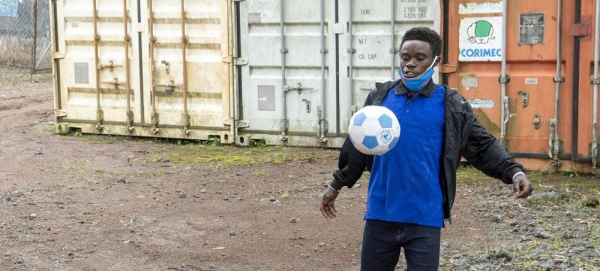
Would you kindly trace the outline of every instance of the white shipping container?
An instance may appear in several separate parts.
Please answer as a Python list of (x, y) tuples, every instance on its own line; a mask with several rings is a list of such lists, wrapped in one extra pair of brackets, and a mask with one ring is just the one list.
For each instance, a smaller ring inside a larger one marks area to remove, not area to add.
[(383, 81), (397, 78), (398, 48), (403, 33), (413, 26), (424, 26), (440, 29), (440, 2), (435, 0), (390, 0), (386, 1), (346, 0), (331, 1), (321, 0), (247, 0), (243, 1), (191, 0), (58, 0), (51, 3), (57, 132), (67, 132), (74, 127), (88, 133), (174, 138), (207, 139), (212, 136), (219, 136), (222, 143), (250, 144), (251, 140), (263, 140), (270, 145), (341, 147), (351, 115), (361, 107), (367, 94), (376, 81)]
[(57, 132), (66, 132), (71, 128), (80, 128), (83, 133), (95, 133), (173, 138), (206, 139), (210, 136), (219, 136), (222, 143), (232, 143), (234, 138), (233, 114), (234, 110), (232, 80), (232, 38), (230, 30), (230, 2), (213, 0), (145, 0), (139, 1), (111, 0), (78, 1), (74, 0), (53, 0), (54, 67), (57, 125)]

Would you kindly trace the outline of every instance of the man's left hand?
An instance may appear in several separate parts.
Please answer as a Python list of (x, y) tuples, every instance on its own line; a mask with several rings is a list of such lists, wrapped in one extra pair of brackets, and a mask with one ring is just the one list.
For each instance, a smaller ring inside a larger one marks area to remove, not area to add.
[(517, 175), (513, 181), (513, 188), (515, 193), (515, 197), (518, 198), (526, 198), (532, 193), (533, 189), (531, 184), (527, 179), (525, 175)]

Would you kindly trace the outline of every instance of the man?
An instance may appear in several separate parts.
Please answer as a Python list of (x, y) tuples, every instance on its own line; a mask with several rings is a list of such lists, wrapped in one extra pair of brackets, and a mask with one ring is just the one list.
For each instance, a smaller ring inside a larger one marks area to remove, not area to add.
[(486, 132), (484, 128), (475, 118), (471, 106), (457, 91), (432, 82), (433, 68), (439, 63), (442, 43), (441, 37), (431, 29), (419, 27), (408, 30), (403, 37), (400, 48), (400, 80), (378, 83), (366, 98), (365, 105), (382, 105), (392, 110), (398, 118), (402, 127), (401, 139), (392, 150), (382, 156), (371, 156), (360, 153), (347, 138), (340, 152), (338, 169), (323, 196), (320, 209), (325, 218), (336, 217), (334, 202), (343, 186), (352, 187), (361, 176), (365, 168), (371, 172), (368, 188), (367, 204), (361, 256), (361, 270), (371, 271), (394, 270), (402, 247), (404, 251), (408, 270), (437, 270), (439, 265), (440, 237), (445, 218), (449, 220), (456, 189), (456, 173), (461, 157), (486, 174), (513, 186), (516, 198), (525, 198), (531, 194), (533, 188), (523, 172), (523, 167), (510, 156), (493, 136)]

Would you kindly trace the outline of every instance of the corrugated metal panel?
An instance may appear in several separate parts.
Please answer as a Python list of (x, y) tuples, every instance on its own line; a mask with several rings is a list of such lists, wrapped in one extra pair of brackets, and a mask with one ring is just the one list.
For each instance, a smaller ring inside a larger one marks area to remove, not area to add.
[[(543, 5), (530, 1), (454, 1), (450, 6), (450, 14), (460, 14), (456, 17), (450, 16), (448, 33), (459, 33), (459, 35), (449, 35), (449, 64), (458, 67), (458, 72), (449, 74), (449, 85), (458, 87), (461, 93), (470, 100), (481, 123), (503, 142), (509, 152), (519, 159), (529, 169), (540, 169), (553, 168), (593, 172), (592, 162), (597, 159), (597, 151), (594, 151), (594, 114), (597, 114), (592, 85), (594, 58), (594, 29), (596, 1), (551, 1)], [(503, 56), (506, 63), (503, 76)], [(506, 32), (502, 29), (505, 21)]]
[[(274, 1), (243, 1), (240, 9), (242, 26), (240, 36), (242, 47), (242, 58), (248, 59), (248, 64), (242, 68), (241, 101), (241, 116), (248, 127), (240, 131), (240, 135), (255, 138), (264, 138), (271, 144), (278, 144), (285, 141), (295, 145), (319, 145), (317, 138), (321, 110), (326, 109), (328, 125), (335, 125), (335, 97), (335, 80), (328, 80), (335, 77), (335, 54), (331, 53), (335, 40), (330, 38), (333, 21), (327, 14), (332, 12), (330, 3), (326, 8), (320, 0), (302, 1)], [(323, 38), (323, 46), (329, 51), (325, 56), (324, 78), (321, 73), (321, 38)], [(323, 11), (324, 29), (324, 36), (321, 35), (321, 11)], [(323, 91), (326, 91), (324, 108), (322, 99)]]
[[(600, 45), (600, 28), (597, 27), (600, 22), (600, 3), (596, 1), (588, 1), (582, 0), (579, 19), (569, 20), (577, 24), (567, 24), (568, 28), (565, 32), (565, 38), (571, 39), (575, 36), (579, 43), (579, 55), (577, 59), (578, 63), (572, 62), (573, 67), (567, 71), (567, 78), (572, 77), (577, 80), (576, 85), (570, 81), (566, 86), (573, 86), (573, 91), (569, 91), (575, 99), (569, 99), (570, 103), (566, 106), (568, 110), (572, 108), (569, 112), (574, 112), (575, 118), (566, 120), (568, 124), (566, 133), (572, 133), (574, 125), (577, 132), (573, 133), (574, 137), (567, 147), (577, 161), (583, 161), (586, 166), (592, 166), (592, 170), (586, 170), (582, 166), (582, 171), (592, 172), (598, 174), (599, 155), (598, 144), (598, 129), (597, 124), (599, 115), (598, 108), (598, 84), (600, 84), (598, 69), (598, 56)], [(567, 59), (575, 60), (577, 56), (572, 49), (567, 49)], [(575, 13), (570, 10), (576, 9), (572, 7), (564, 11), (569, 14)]]
[[(556, 70), (557, 50), (556, 36), (557, 21), (549, 18), (557, 18), (557, 4), (541, 5), (525, 1), (512, 1), (507, 5), (506, 22), (506, 32), (503, 32), (503, 3), (494, 1), (461, 1), (451, 7), (450, 13), (459, 14), (450, 25), (456, 27), (448, 32), (460, 34), (449, 37), (455, 41), (450, 44), (459, 47), (448, 51), (458, 54), (449, 56), (451, 61), (459, 60), (457, 77), (451, 77), (451, 85), (458, 86), (461, 93), (471, 101), (479, 121), (506, 146), (509, 151), (515, 153), (529, 153), (548, 158), (551, 126), (555, 119), (554, 79)], [(505, 95), (503, 99), (502, 83), (502, 61), (504, 56), (506, 62)]]
[[(554, 118), (554, 85), (553, 80), (556, 67), (556, 42), (547, 42), (556, 40), (556, 22), (547, 19), (557, 14), (557, 5), (546, 5), (541, 13), (539, 6), (525, 1), (515, 1), (510, 3), (510, 11), (508, 17), (507, 34), (502, 32), (502, 3), (487, 4), (479, 3), (479, 8), (472, 7), (469, 13), (465, 7), (472, 6), (465, 3), (458, 6), (462, 8), (458, 25), (459, 50), (450, 50), (458, 53), (459, 64), (458, 85), (463, 95), (469, 99), (479, 100), (473, 102), (479, 120), (485, 125), (489, 132), (504, 140), (508, 149), (512, 151), (535, 153), (548, 153), (549, 139), (549, 120)], [(546, 18), (543, 32), (546, 42), (540, 40), (534, 44), (520, 44), (519, 37), (521, 15), (535, 12)], [(501, 58), (504, 53), (507, 58), (507, 73), (511, 81), (507, 83), (506, 100), (502, 100), (500, 78), (501, 74)], [(503, 106), (505, 111), (506, 131), (502, 135), (502, 112)], [(503, 34), (506, 35), (507, 48), (502, 48)], [(483, 7), (496, 6), (495, 10)]]
[[(241, 25), (240, 38), (242, 46), (241, 57), (248, 60), (248, 65), (242, 67), (240, 117), (249, 126), (240, 129), (238, 142), (250, 139), (265, 139), (268, 144), (285, 144), (301, 146), (319, 146), (340, 147), (343, 142), (351, 114), (360, 108), (368, 92), (377, 80), (389, 80), (396, 77), (397, 49), (403, 32), (414, 26), (426, 26), (439, 29), (440, 6), (437, 0), (410, 0), (377, 2), (362, 0), (333, 1), (249, 0), (241, 3), (240, 8)], [(322, 63), (323, 51), (325, 55)]]
[[(131, 46), (129, 41), (125, 41), (125, 21), (122, 1), (113, 0), (101, 5), (94, 11), (94, 2), (70, 1), (57, 1), (57, 11), (60, 17), (58, 22), (59, 50), (53, 54), (56, 58), (60, 59), (60, 71), (54, 73), (61, 76), (57, 79), (60, 83), (61, 88), (56, 90), (62, 98), (58, 114), (64, 122), (85, 123), (94, 123), (101, 130), (104, 123), (124, 123), (127, 119), (127, 111), (139, 109), (139, 87), (131, 83), (139, 79), (136, 73), (127, 74), (125, 67), (128, 61), (135, 61), (137, 55), (136, 48)], [(129, 18), (127, 20), (127, 30), (131, 31)], [(127, 96), (130, 96), (130, 108), (127, 107)], [(130, 85), (129, 92), (126, 85)]]
[(195, 1), (178, 1), (156, 0), (137, 1), (103, 0), (99, 4), (94, 1), (66, 1), (56, 1), (56, 14), (53, 19), (56, 28), (54, 34), (60, 42), (55, 46), (55, 58), (60, 60), (55, 64), (58, 124), (60, 128), (80, 127), (83, 132), (176, 138), (205, 139), (210, 135), (220, 135), (223, 143), (233, 143), (232, 65), (231, 56), (232, 48), (230, 26), (230, 2), (213, 0)]

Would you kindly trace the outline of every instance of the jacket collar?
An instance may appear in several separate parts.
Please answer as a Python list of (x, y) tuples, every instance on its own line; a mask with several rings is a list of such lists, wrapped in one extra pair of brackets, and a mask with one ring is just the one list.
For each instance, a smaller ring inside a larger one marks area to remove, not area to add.
[[(433, 93), (436, 86), (436, 84), (432, 82), (434, 80), (430, 80), (428, 84), (422, 89), (416, 92), (419, 94), (421, 94), (427, 97), (427, 98), (431, 97)], [(395, 88), (395, 93), (396, 95), (400, 95), (410, 93), (410, 92), (402, 82), (398, 83)]]

